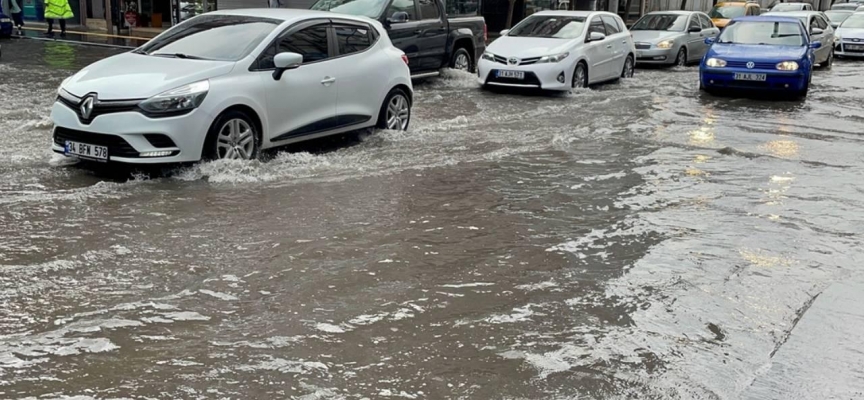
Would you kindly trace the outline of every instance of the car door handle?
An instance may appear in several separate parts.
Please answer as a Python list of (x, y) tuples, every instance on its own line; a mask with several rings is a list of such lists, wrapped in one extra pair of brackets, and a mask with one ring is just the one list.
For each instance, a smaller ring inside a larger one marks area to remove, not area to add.
[(625, 39), (626, 40), (622, 40), (623, 45), (624, 44), (627, 44), (627, 40)]
[(422, 33), (423, 31), (420, 29), (415, 30), (413, 32), (414, 34), (418, 34), (418, 35)]
[(336, 78), (327, 76), (329, 77), (325, 77), (321, 82), (322, 85), (327, 86), (328, 86), (336, 81)]
[(613, 47), (610, 43), (609, 45), (606, 45), (607, 50), (608, 49), (611, 49)]

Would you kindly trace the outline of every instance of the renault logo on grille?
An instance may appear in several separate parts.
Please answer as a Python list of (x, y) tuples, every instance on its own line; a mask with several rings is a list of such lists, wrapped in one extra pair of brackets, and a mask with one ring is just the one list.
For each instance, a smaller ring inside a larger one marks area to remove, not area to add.
[(512, 57), (508, 59), (508, 64), (511, 65), (516, 65), (519, 63), (519, 59), (514, 57)]
[(82, 101), (80, 105), (80, 110), (82, 118), (86, 120), (90, 119), (92, 112), (94, 108), (94, 104), (97, 100), (97, 94), (93, 94), (91, 95), (87, 95)]
[(755, 63), (751, 61), (746, 63), (746, 67), (749, 69), (753, 69), (755, 67)]

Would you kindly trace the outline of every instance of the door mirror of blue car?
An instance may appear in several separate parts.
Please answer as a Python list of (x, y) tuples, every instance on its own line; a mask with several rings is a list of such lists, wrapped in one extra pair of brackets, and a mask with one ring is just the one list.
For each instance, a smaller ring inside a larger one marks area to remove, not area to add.
[(819, 42), (814, 42), (810, 43), (810, 48), (813, 49), (819, 49), (821, 47), (821, 43)]
[(708, 45), (710, 45), (714, 43), (714, 38), (710, 37), (706, 37), (704, 40), (704, 43)]

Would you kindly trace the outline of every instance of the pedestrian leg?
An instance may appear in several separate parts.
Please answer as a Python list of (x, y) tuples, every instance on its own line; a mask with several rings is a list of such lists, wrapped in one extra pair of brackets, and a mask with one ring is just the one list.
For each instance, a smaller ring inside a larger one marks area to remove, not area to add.
[(60, 27), (61, 31), (61, 37), (65, 37), (66, 33), (66, 20), (64, 19), (60, 19), (59, 22)]
[(46, 33), (48, 35), (53, 35), (53, 19), (48, 18), (46, 21), (48, 25), (48, 29)]

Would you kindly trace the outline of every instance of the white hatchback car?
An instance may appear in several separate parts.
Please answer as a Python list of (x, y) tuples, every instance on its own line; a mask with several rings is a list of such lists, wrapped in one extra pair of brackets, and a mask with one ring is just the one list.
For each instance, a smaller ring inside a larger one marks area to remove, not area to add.
[(270, 9), (220, 11), (194, 17), (167, 31), (136, 50), (96, 62), (63, 81), (50, 116), (55, 124), (52, 149), (64, 155), (93, 160), (141, 164), (192, 162), (204, 159), (254, 159), (262, 149), (368, 127), (406, 130), (410, 121), (413, 90), (405, 54), (392, 45), (381, 24), (367, 18), (304, 10)]
[(478, 65), (479, 83), (483, 85), (535, 88), (564, 91), (601, 82), (632, 77), (634, 72), (635, 48), (631, 35), (620, 18), (614, 14), (606, 12), (574, 11), (544, 11), (533, 14), (511, 29), (502, 32), (502, 36), (490, 44)]

